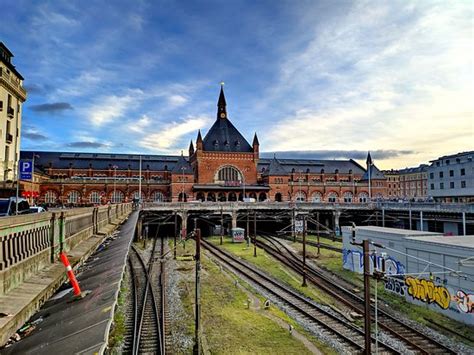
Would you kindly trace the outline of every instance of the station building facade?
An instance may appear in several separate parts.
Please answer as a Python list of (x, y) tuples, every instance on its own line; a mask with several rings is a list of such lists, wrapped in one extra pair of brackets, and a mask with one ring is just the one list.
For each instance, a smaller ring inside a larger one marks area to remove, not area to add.
[(353, 160), (328, 160), (260, 158), (260, 145), (256, 132), (251, 145), (228, 118), (225, 95), (221, 86), (217, 107), (216, 120), (205, 136), (198, 130), (196, 140), (190, 142), (187, 156), (116, 154), (21, 151), (21, 157), (25, 160), (35, 155), (35, 183), (30, 187), (38, 192), (39, 197), (36, 203), (82, 205), (117, 203), (138, 198), (141, 184), (142, 200), (149, 202), (184, 201), (221, 202), (228, 201), (241, 201), (245, 198), (252, 198), (258, 201), (277, 201), (345, 203), (365, 203), (371, 199), (387, 198), (387, 178), (373, 163), (369, 152), (365, 168)]

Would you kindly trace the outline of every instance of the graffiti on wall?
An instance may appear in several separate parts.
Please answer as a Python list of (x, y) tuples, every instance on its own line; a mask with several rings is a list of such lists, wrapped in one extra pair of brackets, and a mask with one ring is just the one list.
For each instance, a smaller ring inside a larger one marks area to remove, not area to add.
[(384, 289), (400, 296), (405, 296), (405, 284), (403, 279), (389, 278), (388, 277), (384, 284)]
[(446, 287), (441, 285), (436, 285), (433, 281), (424, 279), (420, 279), (411, 277), (406, 277), (405, 282), (407, 286), (407, 293), (415, 299), (429, 304), (434, 303), (443, 309), (448, 309), (451, 299), (450, 293)]
[(458, 290), (454, 296), (453, 294), (452, 300), (456, 303), (458, 310), (462, 313), (474, 313), (474, 294), (468, 294), (462, 290)]
[[(363, 273), (363, 252), (356, 250), (351, 250), (343, 249), (343, 267), (352, 271), (360, 273)], [(395, 259), (389, 256), (390, 257), (385, 257), (385, 271), (387, 275), (399, 275), (405, 273), (405, 266), (401, 263)], [(382, 261), (384, 258), (380, 255), (370, 255), (371, 264), (370, 267), (371, 273), (373, 271), (375, 261), (376, 266), (376, 270), (382, 271)]]

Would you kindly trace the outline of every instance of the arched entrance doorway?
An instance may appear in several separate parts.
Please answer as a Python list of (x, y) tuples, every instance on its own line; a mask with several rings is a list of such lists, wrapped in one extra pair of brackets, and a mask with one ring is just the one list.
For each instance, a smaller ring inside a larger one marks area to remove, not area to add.
[(266, 193), (262, 192), (259, 194), (259, 196), (258, 200), (261, 202), (265, 201), (267, 198)]
[(187, 197), (186, 193), (180, 193), (178, 197), (178, 201), (181, 202), (187, 202)]
[(275, 200), (276, 202), (280, 202), (282, 201), (282, 197), (281, 193), (276, 193), (275, 196)]
[(209, 192), (207, 196), (207, 201), (211, 201), (214, 202), (216, 201), (216, 197), (214, 193), (213, 192)]
[(199, 192), (198, 194), (197, 192), (196, 199), (202, 202), (205, 201), (205, 197), (203, 192)]
[(221, 192), (221, 193), (218, 194), (218, 201), (222, 202), (226, 202), (227, 199), (225, 194)]
[(236, 193), (232, 192), (230, 192), (228, 196), (228, 201), (237, 201), (237, 198)]

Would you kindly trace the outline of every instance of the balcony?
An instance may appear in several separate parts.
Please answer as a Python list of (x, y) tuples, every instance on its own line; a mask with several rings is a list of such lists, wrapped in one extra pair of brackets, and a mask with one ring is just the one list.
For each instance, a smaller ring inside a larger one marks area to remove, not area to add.
[(12, 107), (8, 107), (7, 109), (7, 113), (8, 117), (13, 118), (14, 116), (14, 109)]
[(8, 143), (12, 143), (13, 139), (13, 135), (12, 135), (8, 133), (6, 135), (6, 142)]

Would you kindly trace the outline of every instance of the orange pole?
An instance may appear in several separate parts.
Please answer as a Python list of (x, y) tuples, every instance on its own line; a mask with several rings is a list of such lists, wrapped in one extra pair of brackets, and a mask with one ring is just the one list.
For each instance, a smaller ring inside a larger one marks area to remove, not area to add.
[(68, 260), (66, 253), (62, 252), (59, 255), (62, 263), (63, 263), (66, 268), (67, 272), (67, 275), (72, 286), (74, 291), (74, 295), (77, 296), (81, 295), (81, 292), (79, 284), (75, 276), (71, 266)]

